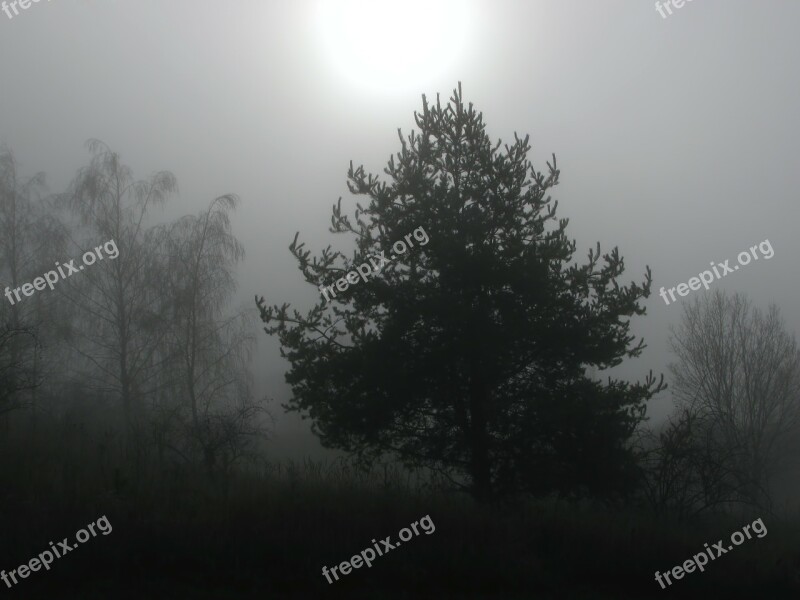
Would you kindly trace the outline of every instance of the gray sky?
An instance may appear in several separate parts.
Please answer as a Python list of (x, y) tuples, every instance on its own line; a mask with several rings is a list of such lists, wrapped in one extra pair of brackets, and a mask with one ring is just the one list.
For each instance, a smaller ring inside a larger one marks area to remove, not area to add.
[[(241, 271), (239, 298), (252, 305), (253, 294), (265, 294), (268, 302), (310, 305), (317, 295), (303, 280), (286, 248), (297, 229), (313, 251), (332, 243), (349, 250), (351, 239), (329, 234), (330, 207), (340, 195), (352, 207), (344, 181), (350, 159), (376, 173), (399, 147), (396, 128), (409, 132), (422, 93), (447, 97), (460, 79), (465, 97), (482, 111), (492, 138), (531, 133), (534, 163), (541, 168), (551, 152), (558, 156), (562, 182), (554, 194), (583, 255), (598, 239), (606, 250), (618, 245), (628, 268), (626, 280), (640, 280), (646, 263), (653, 269), (655, 292), (633, 330), (650, 345), (643, 357), (624, 366), (619, 373), (632, 378), (667, 369), (667, 326), (678, 322), (682, 305), (703, 290), (667, 307), (657, 294), (659, 286), (674, 287), (709, 267), (769, 238), (775, 258), (755, 262), (711, 285), (747, 293), (760, 305), (777, 302), (792, 332), (798, 322), (797, 235), (800, 145), (800, 76), (794, 63), (800, 54), (800, 3), (790, 0), (693, 0), (663, 19), (652, 2), (640, 0), (462, 1), (388, 2), (355, 17), (345, 7), (327, 11), (318, 1), (99, 0), (40, 1), (10, 20), (0, 12), (0, 141), (12, 147), (24, 173), (45, 170), (52, 191), (61, 191), (88, 158), (83, 141), (98, 137), (118, 152), (140, 178), (165, 168), (177, 175), (182, 193), (163, 213), (164, 218), (199, 210), (220, 193), (235, 192), (244, 200), (233, 224), (249, 255)], [(262, 333), (256, 378), (260, 389), (281, 401), (288, 396), (276, 343)], [(311, 447), (307, 424), (279, 413), (277, 448)], [(667, 411), (667, 393), (649, 411), (656, 418)]]

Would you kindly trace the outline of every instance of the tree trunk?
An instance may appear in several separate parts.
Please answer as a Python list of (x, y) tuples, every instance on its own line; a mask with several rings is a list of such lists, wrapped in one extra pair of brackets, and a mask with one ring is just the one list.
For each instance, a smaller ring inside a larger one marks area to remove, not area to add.
[(487, 420), (486, 411), (488, 399), (488, 391), (481, 375), (474, 368), (470, 380), (470, 434), (471, 456), (470, 473), (472, 480), (472, 495), (480, 503), (486, 503), (491, 499), (492, 493), (489, 453), (489, 436), (487, 430)]

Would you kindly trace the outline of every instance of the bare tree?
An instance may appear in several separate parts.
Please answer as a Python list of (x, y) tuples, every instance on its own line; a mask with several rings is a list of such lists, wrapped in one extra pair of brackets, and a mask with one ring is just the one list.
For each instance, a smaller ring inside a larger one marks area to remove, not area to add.
[(765, 314), (753, 307), (740, 293), (729, 296), (719, 290), (685, 305), (681, 326), (672, 330), (671, 347), (678, 360), (671, 367), (674, 394), (679, 403), (707, 425), (700, 429), (705, 438), (706, 454), (724, 460), (726, 469), (735, 475), (742, 500), (769, 507), (769, 481), (787, 457), (789, 441), (800, 425), (800, 354), (794, 337), (786, 331), (778, 308), (772, 304)]
[(60, 282), (59, 288), (81, 313), (84, 322), (73, 330), (75, 347), (91, 368), (89, 374), (99, 390), (117, 394), (121, 401), (128, 448), (141, 421), (145, 394), (153, 393), (153, 386), (158, 377), (157, 351), (164, 329), (161, 319), (166, 301), (160, 281), (164, 278), (157, 249), (163, 238), (158, 230), (146, 228), (146, 218), (152, 206), (162, 203), (177, 190), (176, 180), (170, 172), (159, 172), (145, 180), (135, 180), (130, 168), (121, 163), (119, 156), (98, 140), (91, 140), (88, 146), (93, 155), (90, 165), (79, 171), (66, 198), (68, 207), (79, 216), (87, 235), (72, 242), (76, 252), (113, 240), (118, 248), (118, 256), (113, 260), (104, 260), (81, 272), (81, 276)]
[(715, 436), (713, 423), (708, 418), (696, 413), (688, 406), (683, 406), (658, 429), (640, 429), (635, 439), (635, 446), (643, 472), (642, 489), (645, 501), (658, 514), (665, 512), (681, 518), (690, 517), (702, 512), (716, 508), (737, 498), (740, 491), (739, 477), (730, 469), (735, 468), (737, 451), (718, 444)]
[(26, 406), (26, 402), (19, 392), (34, 390), (41, 384), (41, 374), (36, 370), (33, 356), (38, 355), (40, 348), (35, 332), (30, 328), (19, 328), (6, 325), (0, 326), (0, 415), (4, 415), (12, 411)]
[(170, 227), (168, 238), (168, 290), (170, 302), (169, 354), (177, 359), (170, 371), (175, 377), (177, 396), (188, 410), (172, 415), (183, 419), (189, 445), (183, 455), (189, 459), (198, 452), (209, 474), (219, 468), (225, 470), (241, 457), (249, 439), (264, 433), (262, 417), (267, 413), (261, 403), (254, 400), (250, 385), (249, 367), (250, 353), (254, 343), (254, 315), (243, 310), (227, 316), (224, 311), (236, 289), (235, 267), (244, 256), (244, 249), (231, 230), (229, 215), (236, 207), (238, 199), (230, 194), (212, 200), (207, 210), (196, 216), (185, 216)]
[[(36, 219), (35, 201), (44, 190), (44, 173), (39, 173), (25, 181), (19, 177), (15, 158), (10, 150), (3, 148), (0, 152), (0, 246), (2, 253), (0, 260), (4, 280), (12, 290), (28, 280), (34, 260), (37, 237), (34, 230)], [(20, 308), (31, 305), (16, 302), (12, 296), (9, 302), (15, 302), (10, 307), (11, 324), (17, 327), (21, 321)]]
[[(0, 279), (2, 283), (0, 290), (6, 296), (1, 300), (0, 319), (5, 325), (3, 329), (3, 378), (12, 375), (7, 370), (11, 364), (26, 371), (18, 375), (24, 380), (37, 381), (36, 385), (10, 386), (18, 392), (25, 392), (28, 398), (7, 399), (6, 406), (27, 407), (36, 408), (39, 383), (60, 368), (61, 362), (54, 359), (54, 343), (58, 336), (58, 323), (65, 320), (67, 312), (53, 294), (38, 294), (29, 299), (19, 295), (19, 288), (50, 268), (54, 254), (63, 247), (64, 238), (62, 226), (53, 215), (52, 209), (44, 198), (45, 178), (42, 172), (26, 179), (19, 175), (17, 163), (10, 149), (0, 147)], [(42, 354), (47, 346), (47, 355)]]

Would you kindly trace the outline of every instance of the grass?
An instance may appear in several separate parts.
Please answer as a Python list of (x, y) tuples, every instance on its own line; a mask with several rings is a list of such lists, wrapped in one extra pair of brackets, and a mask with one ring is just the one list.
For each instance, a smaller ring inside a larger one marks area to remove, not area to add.
[[(111, 535), (94, 538), (54, 563), (50, 571), (38, 571), (7, 592), (27, 598), (265, 598), (441, 598), (642, 599), (672, 596), (684, 598), (797, 597), (796, 573), (800, 560), (800, 529), (797, 522), (764, 517), (768, 536), (750, 540), (708, 565), (704, 573), (691, 573), (664, 592), (654, 580), (654, 570), (667, 571), (703, 549), (703, 543), (724, 539), (759, 516), (721, 516), (685, 524), (633, 510), (610, 511), (596, 506), (532, 500), (505, 507), (480, 507), (463, 496), (445, 493), (423, 480), (390, 466), (362, 475), (341, 462), (276, 463), (215, 482), (192, 470), (149, 466), (137, 479), (128, 471), (114, 475), (113, 462), (89, 446), (43, 434), (32, 440), (7, 439), (0, 447), (0, 568), (10, 571), (58, 541), (105, 514), (114, 528)], [(395, 542), (398, 530), (429, 514), (437, 530), (423, 534), (330, 585), (321, 574), (322, 565), (334, 566), (390, 534)]]

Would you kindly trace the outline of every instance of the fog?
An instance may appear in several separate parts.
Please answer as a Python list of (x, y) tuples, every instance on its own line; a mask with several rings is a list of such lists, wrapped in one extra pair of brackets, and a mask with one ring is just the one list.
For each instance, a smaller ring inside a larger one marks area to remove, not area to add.
[[(800, 237), (791, 233), (800, 215), (800, 118), (800, 77), (793, 63), (800, 54), (800, 3), (785, 1), (695, 0), (663, 18), (650, 2), (626, 0), (459, 1), (457, 33), (447, 56), (431, 53), (401, 81), (373, 66), (336, 64), (330, 45), (353, 34), (333, 29), (323, 40), (320, 2), (143, 0), (41, 2), (10, 18), (0, 12), (0, 143), (13, 151), (21, 175), (44, 171), (49, 192), (62, 193), (90, 158), (85, 141), (102, 139), (140, 179), (165, 169), (175, 174), (180, 192), (149, 216), (158, 224), (201, 211), (220, 194), (238, 194), (242, 204), (231, 214), (232, 230), (247, 252), (236, 272), (237, 290), (232, 304), (252, 310), (254, 296), (307, 311), (319, 300), (319, 292), (304, 279), (288, 249), (296, 231), (314, 256), (329, 244), (350, 256), (354, 239), (329, 233), (331, 208), (339, 198), (348, 213), (356, 207), (345, 181), (350, 161), (382, 176), (388, 158), (400, 149), (397, 130), (410, 134), (423, 99), (447, 101), (460, 81), (465, 99), (482, 112), (490, 139), (511, 143), (515, 134), (532, 136), (530, 159), (538, 169), (555, 153), (561, 180), (551, 193), (559, 203), (559, 217), (569, 217), (567, 236), (578, 243), (578, 262), (599, 240), (604, 252), (618, 245), (626, 267), (620, 283), (640, 282), (648, 265), (654, 277), (644, 316), (632, 318), (631, 333), (648, 345), (640, 358), (626, 360), (609, 374), (635, 382), (651, 371), (668, 376), (670, 327), (679, 325), (684, 304), (709, 292), (702, 289), (667, 305), (657, 291), (675, 286), (767, 239), (775, 257), (758, 260), (711, 284), (711, 288), (746, 294), (758, 308), (777, 304), (790, 334), (798, 333), (800, 287), (792, 259), (800, 250)], [(266, 335), (258, 319), (253, 326), (258, 345), (251, 364), (256, 396), (269, 396), (276, 426), (265, 449), (271, 459), (339, 456), (340, 452), (324, 450), (308, 421), (279, 407), (293, 395), (283, 376), (289, 368), (276, 337)], [(421, 9), (399, 38), (410, 47), (445, 33), (449, 22)], [(652, 423), (661, 424), (675, 407), (670, 387), (646, 403)], [(379, 34), (391, 24), (365, 20)]]

